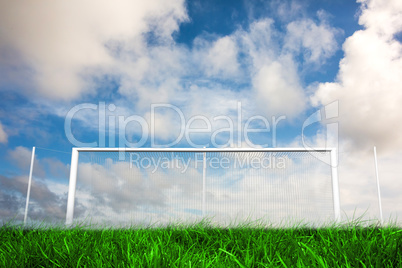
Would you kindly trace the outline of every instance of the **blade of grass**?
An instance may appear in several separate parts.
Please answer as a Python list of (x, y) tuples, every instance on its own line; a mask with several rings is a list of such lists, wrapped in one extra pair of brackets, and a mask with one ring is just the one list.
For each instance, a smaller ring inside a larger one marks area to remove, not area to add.
[(240, 262), (236, 257), (237, 256), (235, 256), (231, 253), (221, 248), (219, 248), (219, 250), (233, 257), (234, 260), (240, 267), (245, 268), (247, 267), (245, 266), (241, 263)]
[(37, 245), (42, 253), (45, 257), (47, 259), (55, 265), (59, 267), (61, 267), (60, 265), (55, 262), (51, 260), (52, 259), (47, 256), (47, 255), (42, 249), (38, 242), (36, 242)]
[(64, 239), (64, 243), (67, 249), (68, 254), (70, 255), (70, 252), (67, 241), (66, 240), (66, 236)]
[(302, 242), (299, 242), (299, 244), (306, 248), (318, 263), (322, 265), (322, 267), (328, 267), (327, 265), (322, 258), (322, 257), (317, 255), (312, 249)]
[(78, 260), (77, 263), (77, 267), (76, 265), (77, 268), (81, 266), (80, 265), (81, 260), (84, 256), (84, 254), (82, 254)]
[(276, 254), (278, 257), (280, 261), (283, 265), (285, 268), (289, 267), (284, 263), (284, 262), (280, 256), (278, 252), (276, 252)]

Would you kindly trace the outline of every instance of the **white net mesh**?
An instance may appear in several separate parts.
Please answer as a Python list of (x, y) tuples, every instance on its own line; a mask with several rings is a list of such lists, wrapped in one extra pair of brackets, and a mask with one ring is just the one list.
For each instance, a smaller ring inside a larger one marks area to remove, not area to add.
[[(79, 152), (74, 221), (84, 221), (111, 226), (163, 224), (172, 223), (195, 223), (206, 217), (213, 225), (220, 226), (238, 225), (247, 222), (285, 226), (300, 222), (316, 225), (334, 219), (334, 208), (330, 160), (330, 152), (205, 152), (122, 152)], [(203, 172), (205, 172), (205, 183), (203, 179)], [(204, 154), (206, 166), (204, 170)]]

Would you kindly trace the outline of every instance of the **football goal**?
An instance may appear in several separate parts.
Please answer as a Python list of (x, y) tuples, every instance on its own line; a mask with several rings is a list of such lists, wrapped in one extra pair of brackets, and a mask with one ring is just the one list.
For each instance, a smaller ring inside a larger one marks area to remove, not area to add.
[(165, 224), (189, 222), (194, 223), (206, 218), (218, 227), (252, 221), (266, 222), (272, 225), (284, 223), (299, 222), (316, 224), (340, 220), (340, 209), (336, 149), (279, 148), (249, 149), (241, 148), (73, 148), (71, 161), (66, 220), (68, 226), (76, 221), (89, 220), (93, 223), (98, 223), (110, 225)]

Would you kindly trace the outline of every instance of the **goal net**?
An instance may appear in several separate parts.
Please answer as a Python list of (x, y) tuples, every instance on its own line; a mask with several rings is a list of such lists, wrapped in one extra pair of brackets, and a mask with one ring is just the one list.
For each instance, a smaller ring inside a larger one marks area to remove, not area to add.
[(318, 225), (339, 219), (339, 198), (335, 156), (335, 150), (325, 149), (188, 149), (80, 148), (73, 148), (67, 208), (66, 224), (83, 221), (104, 226), (157, 226), (181, 223), (196, 223), (204, 219), (214, 225), (222, 227), (236, 226), (246, 223), (274, 226), (292, 225), (298, 223)]

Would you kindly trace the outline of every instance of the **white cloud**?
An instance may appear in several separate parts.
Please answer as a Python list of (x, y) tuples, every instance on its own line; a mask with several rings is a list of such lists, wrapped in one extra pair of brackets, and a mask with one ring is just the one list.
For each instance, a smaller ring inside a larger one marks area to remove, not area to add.
[[(249, 57), (246, 62), (248, 71), (250, 75), (253, 90), (251, 95), (256, 103), (256, 111), (265, 115), (284, 115), (291, 119), (300, 115), (306, 107), (306, 96), (300, 81), (298, 70), (298, 65), (295, 60), (294, 55), (289, 54), (289, 49), (280, 45), (282, 41), (289, 37), (277, 31), (273, 26), (273, 20), (269, 19), (264, 19), (253, 22), (250, 26), (248, 31), (240, 30), (234, 33), (239, 43), (239, 47), (243, 53)], [(334, 31), (332, 28), (328, 27), (328, 30)]]
[[(49, 179), (64, 179), (68, 178), (69, 171), (69, 167), (63, 163), (59, 160), (53, 157), (43, 157), (43, 151), (37, 147), (35, 154), (33, 172), (33, 176), (40, 180)], [(19, 146), (14, 149), (8, 151), (8, 159), (12, 160), (11, 164), (18, 167), (20, 171), (24, 173), (28, 176), (30, 168), (31, 162), (32, 153), (32, 149), (21, 146)]]
[(300, 15), (305, 15), (306, 12), (304, 4), (302, 1), (293, 1), (295, 0), (289, 1), (274, 0), (270, 2), (270, 8), (273, 10), (277, 10), (276, 14), (282, 22), (283, 21), (288, 22), (289, 20), (293, 20), (295, 18), (300, 17)]
[[(24, 78), (32, 81), (35, 92), (49, 98), (60, 99), (71, 99), (79, 97), (82, 93), (91, 92), (91, 85), (85, 80), (85, 76), (98, 74), (103, 70), (112, 68), (117, 62), (113, 55), (116, 51), (110, 50), (107, 44), (115, 42), (123, 49), (136, 50), (144, 41), (144, 33), (152, 31), (161, 39), (168, 40), (172, 32), (178, 29), (178, 23), (188, 18), (182, 0), (172, 1), (151, 0), (146, 2), (122, 0), (117, 2), (99, 1), (71, 1), (67, 3), (50, 1), (32, 2), (11, 1), (2, 1), (2, 7), (0, 11), (0, 31), (2, 38), (0, 42), (0, 51), (7, 54), (12, 53), (19, 56), (20, 62), (10, 64), (19, 66), (18, 70), (28, 66), (33, 76)], [(124, 48), (126, 44), (130, 44), (128, 48)]]
[(154, 130), (154, 136), (161, 140), (165, 142), (161, 144), (168, 144), (176, 140), (181, 135), (184, 128), (185, 121), (182, 121), (181, 114), (182, 116), (180, 109), (178, 114), (175, 110), (169, 108), (163, 109), (155, 109), (155, 113), (152, 115), (154, 119), (151, 119), (151, 113), (146, 113), (145, 116), (148, 120), (150, 127), (150, 131)]
[(382, 36), (391, 37), (396, 33), (401, 31), (402, 26), (402, 22), (401, 15), (402, 5), (401, 1), (395, 0), (384, 1), (378, 0), (358, 0), (357, 2), (362, 3), (362, 13), (359, 19), (359, 23), (364, 26), (371, 30), (375, 31), (378, 35)]
[(172, 101), (177, 98), (182, 88), (180, 81), (181, 76), (186, 75), (186, 60), (184, 59), (186, 55), (186, 50), (179, 47), (172, 47), (168, 45), (162, 46), (151, 47), (145, 50), (143, 54), (135, 60), (128, 58), (123, 61), (121, 66), (116, 66), (117, 72), (121, 77), (119, 93), (130, 100), (136, 103), (136, 109), (142, 112), (146, 109), (149, 109), (151, 103), (167, 103)]
[[(55, 221), (59, 222), (65, 220), (67, 199), (67, 189), (66, 185), (62, 185), (47, 181), (47, 182), (37, 180), (33, 178), (31, 187), (30, 200), (30, 204), (28, 214), (28, 221), (38, 221), (39, 224), (46, 220)], [(0, 215), (3, 220), (20, 220), (24, 212), (27, 190), (27, 176), (3, 177), (5, 176), (0, 175)], [(82, 208), (81, 204), (77, 201), (76, 206), (75, 215), (78, 216), (81, 214)]]
[(22, 146), (19, 146), (14, 149), (15, 150), (11, 150), (7, 153), (9, 153), (9, 157), (14, 161), (13, 163), (17, 165), (20, 168), (25, 171), (28, 171), (30, 167), (32, 151), (27, 148)]
[(305, 62), (310, 63), (321, 64), (335, 53), (338, 48), (338, 45), (336, 41), (336, 37), (340, 32), (338, 29), (331, 27), (322, 21), (318, 24), (310, 19), (301, 19), (303, 20), (293, 21), (287, 25), (287, 31), (284, 48), (298, 54), (302, 52)]
[(220, 79), (224, 78), (231, 79), (236, 79), (236, 76), (239, 75), (239, 70), (240, 66), (237, 60), (238, 49), (237, 45), (233, 37), (229, 36), (224, 37), (220, 38), (211, 44), (212, 43), (207, 42), (207, 46), (209, 46), (202, 51), (199, 56), (200, 58), (199, 60), (202, 65), (204, 65), (205, 72), (207, 76), (216, 77)]
[(305, 109), (306, 102), (303, 90), (298, 80), (297, 72), (291, 61), (288, 61), (288, 64), (275, 61), (271, 63), (268, 63), (261, 68), (253, 79), (253, 85), (256, 90), (256, 101), (260, 106), (260, 110), (269, 112), (272, 115), (285, 115), (291, 118), (300, 114)]
[(8, 139), (8, 136), (3, 127), (2, 123), (0, 121), (0, 143), (7, 143)]
[[(340, 67), (336, 82), (319, 84), (318, 88), (312, 99), (313, 105), (326, 104), (339, 99), (340, 111), (340, 133), (342, 137), (350, 139), (358, 147), (365, 148), (375, 145), (384, 150), (395, 151), (402, 147), (402, 138), (400, 134), (402, 130), (401, 119), (402, 112), (400, 104), (402, 100), (402, 93), (401, 89), (402, 79), (402, 44), (393, 38), (396, 33), (402, 31), (402, 20), (400, 16), (402, 6), (399, 1), (387, 1), (387, 5), (381, 1), (364, 1), (368, 8), (363, 8), (359, 22), (366, 28), (356, 32), (344, 42), (343, 48), (345, 55), (340, 63)], [(378, 25), (389, 25), (390, 27), (384, 27)]]
[(271, 19), (266, 18), (254, 22), (250, 24), (248, 31), (243, 30), (239, 30), (236, 32), (234, 34), (239, 41), (239, 45), (240, 49), (245, 52), (247, 56), (251, 58), (250, 66), (247, 66), (252, 69), (250, 72), (253, 73), (264, 65), (267, 61), (271, 61), (278, 57), (281, 54), (278, 42), (281, 36), (276, 30), (273, 25), (274, 21)]

